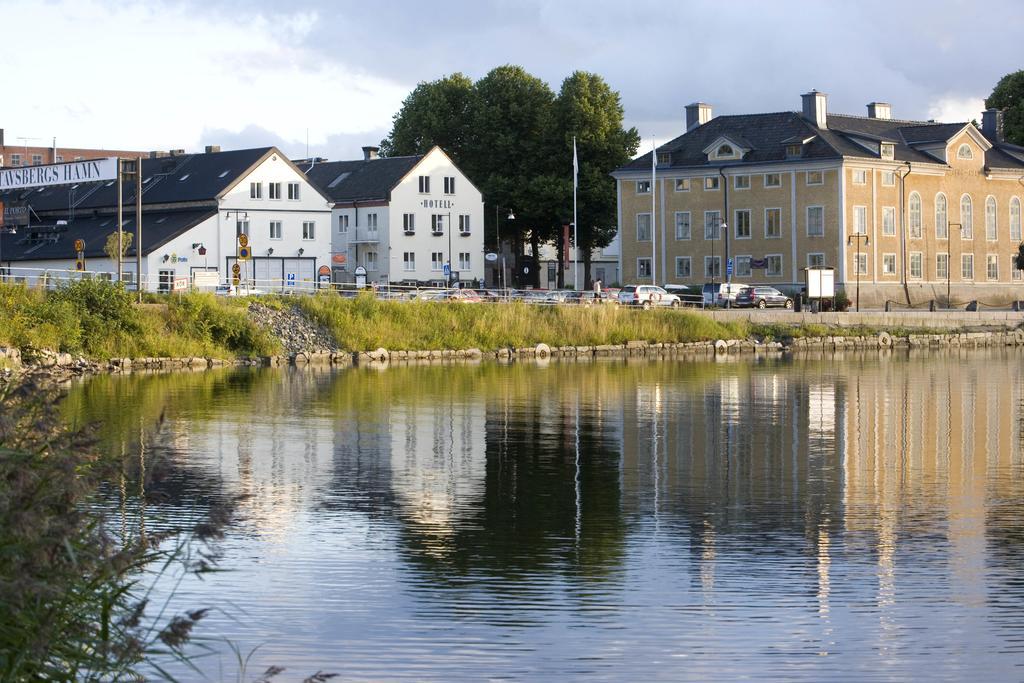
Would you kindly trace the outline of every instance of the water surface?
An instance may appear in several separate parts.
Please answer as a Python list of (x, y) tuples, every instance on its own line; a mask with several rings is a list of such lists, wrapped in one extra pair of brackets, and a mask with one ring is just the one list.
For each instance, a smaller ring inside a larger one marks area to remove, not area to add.
[[(160, 465), (146, 504), (139, 503), (137, 471), (110, 486), (108, 500), (124, 524), (160, 529), (240, 493), (248, 495), (223, 543), (225, 572), (183, 581), (171, 601), (176, 609), (217, 606), (198, 633), (229, 640), (244, 653), (255, 649), (250, 675), (272, 664), (287, 667), (285, 681), (321, 670), (339, 672), (344, 680), (732, 680), (750, 677), (783, 680), (1019, 680), (1024, 677), (1024, 476), (1020, 417), (1024, 387), (1024, 354), (1012, 349), (908, 355), (845, 355), (791, 360), (663, 361), (400, 367), (341, 371), (245, 370), (154, 376), (98, 377), (74, 389), (67, 407), (76, 420), (102, 420), (105, 439), (132, 454), (138, 471)], [(199, 661), (208, 678), (233, 680), (238, 668), (229, 646), (214, 641), (219, 653)], [(161, 431), (142, 451), (130, 445), (163, 415)]]

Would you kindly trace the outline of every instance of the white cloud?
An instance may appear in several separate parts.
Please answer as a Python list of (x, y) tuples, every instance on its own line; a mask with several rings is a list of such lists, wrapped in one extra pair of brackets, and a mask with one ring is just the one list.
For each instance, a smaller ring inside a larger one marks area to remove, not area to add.
[[(253, 126), (272, 131), (284, 139), (305, 140), (308, 131), (311, 145), (324, 143), (337, 132), (376, 134), (389, 123), (411, 86), (360, 73), (306, 49), (302, 44), (320, 19), (317, 12), (267, 13), (199, 13), (193, 8), (156, 2), (145, 5), (106, 4), (94, 1), (60, 0), (54, 3), (20, 3), (4, 6), (5, 26), (38, 27), (39, 31), (9, 31), (4, 50), (4, 92), (18, 96), (5, 102), (3, 124), (11, 141), (20, 136), (35, 136), (47, 142), (56, 135), (58, 145), (142, 149), (198, 146), (204, 130), (215, 129), (238, 132)], [(45, 46), (38, 41), (45, 26)]]
[(943, 122), (968, 122), (974, 119), (981, 121), (981, 112), (985, 109), (984, 98), (978, 97), (967, 97), (945, 96), (930, 103), (928, 109), (928, 118)]

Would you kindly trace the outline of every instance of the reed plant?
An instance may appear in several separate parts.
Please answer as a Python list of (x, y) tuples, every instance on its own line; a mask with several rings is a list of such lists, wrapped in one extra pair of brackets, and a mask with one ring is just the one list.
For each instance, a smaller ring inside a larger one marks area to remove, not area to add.
[(467, 304), (444, 302), (399, 302), (378, 300), (368, 293), (349, 299), (325, 293), (300, 299), (299, 305), (304, 314), (327, 329), (342, 348), (359, 352), (382, 347), (393, 350), (421, 350), (478, 348), (486, 352), (502, 348), (531, 346), (542, 342), (552, 346), (622, 344), (627, 341), (688, 342), (722, 338), (744, 338), (750, 333), (747, 322), (720, 323), (701, 315), (675, 310), (642, 311), (612, 306), (579, 307), (573, 306), (537, 306), (516, 302), (505, 304)]

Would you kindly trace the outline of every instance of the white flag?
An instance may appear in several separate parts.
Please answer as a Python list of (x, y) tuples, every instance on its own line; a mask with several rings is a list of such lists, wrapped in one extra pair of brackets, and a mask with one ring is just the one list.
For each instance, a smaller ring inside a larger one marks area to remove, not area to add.
[(573, 142), (573, 161), (574, 183), (574, 188), (578, 186), (577, 177), (578, 179), (578, 162), (576, 144), (576, 139), (574, 135)]

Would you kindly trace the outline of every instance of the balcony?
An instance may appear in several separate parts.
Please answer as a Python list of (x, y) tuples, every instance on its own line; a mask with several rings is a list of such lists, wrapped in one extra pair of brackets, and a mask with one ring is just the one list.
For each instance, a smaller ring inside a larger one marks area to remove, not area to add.
[(354, 232), (350, 233), (349, 244), (374, 244), (379, 243), (379, 233), (377, 229), (372, 230), (356, 228)]

